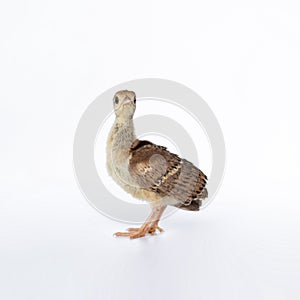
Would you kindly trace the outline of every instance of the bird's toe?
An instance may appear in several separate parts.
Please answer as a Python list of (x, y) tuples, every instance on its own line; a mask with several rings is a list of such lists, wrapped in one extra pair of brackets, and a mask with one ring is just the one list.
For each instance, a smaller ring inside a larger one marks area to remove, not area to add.
[(130, 236), (131, 233), (129, 232), (117, 232), (113, 234), (115, 235), (114, 236), (118, 237), (121, 236)]
[(127, 231), (132, 232), (136, 232), (140, 230), (140, 228), (128, 228)]

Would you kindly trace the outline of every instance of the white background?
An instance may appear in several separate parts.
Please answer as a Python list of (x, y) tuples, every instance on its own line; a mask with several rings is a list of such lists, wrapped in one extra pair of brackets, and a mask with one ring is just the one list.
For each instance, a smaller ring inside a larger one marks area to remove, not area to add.
[[(0, 102), (0, 298), (5, 300), (60, 299), (251, 299), (299, 299), (300, 251), (299, 144), (300, 8), (298, 1), (231, 1), (57, 1), (1, 1), (0, 8)], [(101, 215), (90, 206), (79, 191), (74, 177), (72, 163), (72, 145), (75, 129), (84, 110), (101, 92), (123, 81), (146, 77), (158, 77), (178, 81), (195, 90), (207, 101), (219, 120), (225, 136), (227, 151), (227, 169), (222, 188), (213, 203), (203, 212), (195, 213), (180, 211), (161, 223), (166, 232), (158, 236), (133, 241), (113, 238), (112, 233), (126, 228), (126, 224), (117, 223)]]

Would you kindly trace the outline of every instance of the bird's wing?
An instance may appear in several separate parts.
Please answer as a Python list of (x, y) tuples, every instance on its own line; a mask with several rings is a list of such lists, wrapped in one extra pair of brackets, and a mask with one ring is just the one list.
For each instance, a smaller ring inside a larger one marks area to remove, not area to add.
[(129, 164), (129, 172), (141, 188), (158, 193), (163, 197), (166, 196), (170, 196), (178, 201), (178, 207), (185, 208), (180, 205), (189, 206), (194, 201), (207, 197), (207, 192), (205, 188), (207, 178), (205, 174), (187, 160), (182, 159), (177, 155), (170, 152), (164, 147), (156, 145), (148, 141), (144, 141), (136, 140), (132, 145), (130, 152), (131, 152), (131, 158)]

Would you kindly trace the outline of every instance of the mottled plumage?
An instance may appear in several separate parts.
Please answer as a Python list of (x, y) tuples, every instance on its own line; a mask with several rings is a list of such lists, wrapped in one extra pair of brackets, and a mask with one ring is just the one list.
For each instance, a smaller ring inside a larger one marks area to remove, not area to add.
[(177, 203), (171, 205), (188, 210), (198, 210), (201, 205), (201, 199), (207, 197), (207, 191), (205, 187), (207, 178), (205, 174), (187, 160), (181, 158), (177, 155), (170, 152), (165, 147), (156, 145), (148, 141), (144, 141), (136, 140), (131, 147), (130, 152), (131, 157), (129, 161), (129, 171), (132, 177), (134, 178), (141, 188), (157, 193), (162, 197), (171, 197), (177, 201)]

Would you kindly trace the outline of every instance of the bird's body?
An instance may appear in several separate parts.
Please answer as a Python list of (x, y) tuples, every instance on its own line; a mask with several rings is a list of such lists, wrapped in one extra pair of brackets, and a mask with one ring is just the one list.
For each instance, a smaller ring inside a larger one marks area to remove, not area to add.
[(128, 91), (119, 91), (114, 97), (114, 107), (116, 115), (116, 119), (109, 135), (107, 143), (107, 164), (108, 172), (117, 183), (127, 192), (137, 198), (148, 201), (152, 207), (152, 213), (141, 228), (129, 228), (127, 232), (119, 232), (115, 234), (118, 236), (128, 236), (132, 238), (141, 237), (148, 233), (154, 234), (156, 229), (161, 230), (158, 226), (158, 222), (166, 206), (170, 205), (187, 210), (197, 211), (201, 205), (201, 199), (207, 198), (207, 191), (205, 187), (207, 178), (204, 173), (187, 160), (181, 158), (170, 152), (164, 147), (156, 145), (148, 141), (143, 141), (136, 139), (132, 118), (134, 114), (136, 98), (134, 92)]

